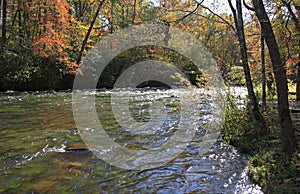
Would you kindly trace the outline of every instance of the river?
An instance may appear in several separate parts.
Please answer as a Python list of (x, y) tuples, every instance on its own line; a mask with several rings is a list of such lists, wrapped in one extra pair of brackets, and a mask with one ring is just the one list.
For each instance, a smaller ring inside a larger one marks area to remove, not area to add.
[[(262, 193), (259, 187), (252, 184), (246, 174), (247, 170), (246, 166), (248, 157), (240, 153), (233, 147), (218, 140), (214, 143), (207, 153), (199, 155), (200, 143), (205, 130), (199, 126), (190, 145), (180, 154), (169, 162), (155, 168), (140, 170), (126, 170), (111, 165), (98, 158), (93, 152), (86, 148), (74, 121), (72, 109), (72, 91), (56, 92), (52, 91), (42, 92), (17, 92), (9, 91), (0, 94), (0, 192), (9, 193), (151, 193)], [(124, 132), (115, 119), (111, 107), (111, 95), (121, 92), (116, 90), (109, 91), (101, 90), (95, 92), (98, 117), (103, 127), (111, 138), (123, 146), (139, 149), (141, 140), (145, 144), (155, 146), (162, 144), (160, 137), (166, 140), (172, 135), (178, 124), (179, 107), (176, 98), (179, 94), (177, 90), (141, 89), (127, 91), (132, 97), (129, 108), (134, 119), (144, 122), (148, 122), (150, 118), (149, 103), (155, 98), (166, 105), (167, 119), (165, 117), (163, 124), (158, 130), (159, 136), (151, 136), (145, 135), (141, 137)], [(199, 114), (196, 118), (202, 124), (209, 121), (211, 110), (206, 102), (199, 100), (199, 104), (194, 108)], [(154, 106), (150, 111), (156, 111)]]

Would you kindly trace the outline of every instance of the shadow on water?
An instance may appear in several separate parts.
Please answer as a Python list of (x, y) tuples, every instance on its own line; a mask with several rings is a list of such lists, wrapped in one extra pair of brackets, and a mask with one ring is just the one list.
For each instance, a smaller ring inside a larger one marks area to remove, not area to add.
[[(153, 169), (143, 170), (124, 170), (110, 165), (97, 158), (84, 144), (78, 133), (72, 115), (72, 101), (70, 92), (46, 92), (22, 93), (10, 92), (1, 94), (0, 99), (0, 192), (59, 193), (63, 191), (84, 193), (88, 192), (105, 193), (262, 193), (257, 186), (251, 184), (246, 174), (247, 156), (241, 154), (233, 147), (218, 141), (213, 145), (209, 152), (203, 155), (199, 155), (201, 138), (205, 132), (203, 128), (199, 127), (193, 140), (183, 153), (165, 165)], [(169, 117), (161, 128), (164, 133), (160, 133), (160, 138), (172, 135), (172, 130), (176, 128), (178, 121), (176, 98), (171, 92), (166, 90), (148, 91), (137, 90), (132, 92), (134, 96), (130, 107), (133, 117), (137, 120), (147, 121), (149, 114), (149, 104), (153, 98), (161, 101), (166, 105)], [(137, 137), (124, 133), (115, 121), (109, 105), (111, 91), (100, 91), (96, 93), (97, 113), (108, 134), (117, 142), (128, 147), (134, 147)], [(199, 114), (210, 117), (205, 102), (199, 102)], [(154, 144), (158, 145), (162, 142), (156, 137), (148, 137), (143, 140), (148, 145)]]

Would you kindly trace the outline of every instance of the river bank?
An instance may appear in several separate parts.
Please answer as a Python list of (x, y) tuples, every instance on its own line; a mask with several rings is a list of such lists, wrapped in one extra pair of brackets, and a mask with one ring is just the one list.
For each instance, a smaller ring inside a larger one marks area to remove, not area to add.
[[(248, 174), (253, 182), (261, 186), (264, 193), (299, 193), (300, 189), (299, 181), (300, 167), (300, 154), (299, 149), (293, 156), (287, 156), (281, 151), (280, 132), (280, 127), (277, 114), (277, 109), (271, 106), (264, 109), (263, 114), (269, 130), (264, 133), (259, 132), (247, 106), (241, 108), (240, 104), (233, 101), (230, 102), (227, 111), (225, 124), (223, 128), (222, 133), (224, 141), (235, 147), (243, 153), (249, 154), (249, 160), (247, 165), (249, 169)], [(300, 116), (297, 112), (292, 114), (292, 118), (297, 129), (298, 142), (300, 143)]]

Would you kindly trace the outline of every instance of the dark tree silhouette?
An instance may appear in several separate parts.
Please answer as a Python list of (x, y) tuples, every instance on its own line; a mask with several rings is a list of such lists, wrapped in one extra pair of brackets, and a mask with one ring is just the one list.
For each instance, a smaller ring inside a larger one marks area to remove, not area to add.
[(248, 59), (247, 48), (245, 39), (244, 28), (242, 12), (242, 4), (241, 0), (236, 0), (236, 10), (234, 7), (231, 1), (232, 0), (228, 0), (228, 2), (232, 11), (234, 18), (236, 28), (236, 32), (238, 37), (240, 48), (240, 50), (242, 61), (246, 82), (251, 108), (253, 115), (258, 124), (261, 129), (265, 130), (266, 128), (265, 122), (263, 117), (260, 112), (259, 109), (258, 103), (254, 92), (253, 85), (251, 77), (250, 70), (248, 63)]
[(102, 6), (105, 0), (102, 0), (98, 6), (97, 10), (96, 11), (92, 21), (86, 34), (82, 44), (81, 49), (76, 62), (78, 63), (76, 64), (79, 64), (81, 60), (85, 47), (89, 38), (91, 32), (98, 16)]
[(297, 146), (297, 142), (295, 134), (295, 129), (292, 122), (291, 117), (289, 110), (288, 91), (286, 74), (283, 61), (282, 61), (279, 50), (272, 27), (271, 23), (267, 14), (262, 0), (253, 0), (254, 9), (260, 23), (269, 52), (272, 64), (273, 71), (277, 88), (278, 108), (278, 114), (281, 127), (281, 134), (282, 148), (285, 154), (292, 154), (296, 150)]

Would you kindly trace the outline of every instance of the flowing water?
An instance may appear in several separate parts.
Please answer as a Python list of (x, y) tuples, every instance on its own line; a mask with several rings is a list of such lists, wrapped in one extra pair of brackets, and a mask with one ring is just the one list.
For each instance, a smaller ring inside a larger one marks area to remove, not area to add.
[[(128, 170), (117, 168), (99, 159), (93, 152), (86, 148), (73, 119), (72, 104), (72, 91), (62, 92), (8, 92), (0, 94), (0, 192), (7, 193), (148, 193), (262, 193), (259, 187), (251, 184), (246, 174), (247, 156), (241, 154), (233, 147), (225, 144), (220, 141), (216, 141), (208, 152), (203, 155), (199, 154), (200, 146), (205, 129), (200, 126), (210, 122), (212, 110), (208, 102), (199, 100), (198, 104), (194, 108), (198, 113), (193, 120), (199, 120), (199, 126), (192, 142), (182, 153), (168, 163), (156, 168), (145, 170)], [(97, 114), (100, 122), (107, 133), (112, 139), (121, 145), (133, 149), (140, 149), (143, 143), (149, 146), (158, 146), (171, 137), (178, 126), (180, 108), (176, 98), (180, 92), (175, 90), (137, 90), (127, 91), (132, 96), (129, 106), (133, 118), (138, 121), (147, 123), (150, 119), (151, 111), (155, 111), (155, 105), (150, 108), (150, 102), (154, 99), (166, 105), (167, 118), (161, 118), (163, 123), (156, 133), (151, 135), (128, 134), (116, 121), (111, 106), (111, 95), (121, 91), (100, 91), (94, 92), (96, 99)]]

